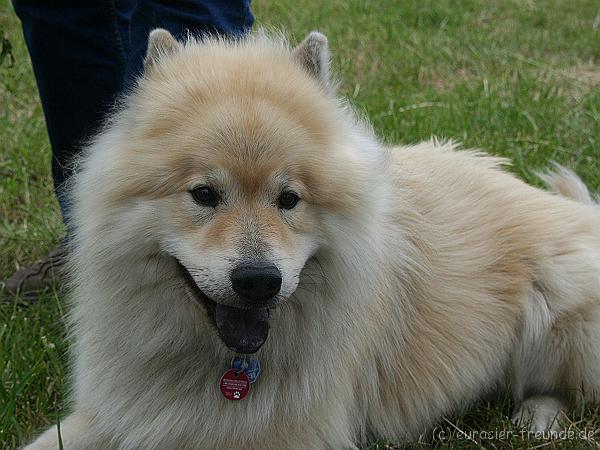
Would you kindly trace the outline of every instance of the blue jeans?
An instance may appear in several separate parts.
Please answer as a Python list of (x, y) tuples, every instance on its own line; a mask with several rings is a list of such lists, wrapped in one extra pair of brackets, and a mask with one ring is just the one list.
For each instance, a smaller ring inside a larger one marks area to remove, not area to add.
[(52, 171), (55, 189), (64, 218), (68, 217), (68, 205), (61, 187), (71, 174), (72, 163), (86, 138), (96, 131), (113, 105), (116, 98), (141, 71), (149, 32), (158, 27), (168, 29), (177, 39), (185, 39), (189, 34), (197, 36), (207, 32), (239, 36), (251, 29), (254, 19), (250, 9), (250, 0), (48, 0), (13, 0), (14, 9), (21, 21), (25, 40), (29, 51), (43, 108), (52, 151)]

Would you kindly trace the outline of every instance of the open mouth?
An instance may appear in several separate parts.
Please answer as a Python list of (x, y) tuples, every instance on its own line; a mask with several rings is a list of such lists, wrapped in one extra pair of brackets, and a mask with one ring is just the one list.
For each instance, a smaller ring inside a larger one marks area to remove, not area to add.
[(209, 298), (198, 286), (189, 272), (177, 259), (178, 268), (195, 298), (206, 308), (210, 321), (215, 325), (218, 335), (226, 346), (236, 353), (247, 354), (256, 353), (266, 341), (269, 329), (269, 311), (268, 307), (244, 308), (239, 308), (218, 303)]

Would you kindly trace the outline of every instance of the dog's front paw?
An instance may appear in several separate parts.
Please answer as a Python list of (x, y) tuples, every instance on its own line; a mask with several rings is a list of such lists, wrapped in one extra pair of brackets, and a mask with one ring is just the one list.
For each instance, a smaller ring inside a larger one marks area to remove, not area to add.
[(516, 407), (511, 419), (515, 425), (525, 428), (532, 432), (557, 432), (561, 430), (560, 418), (565, 406), (557, 399), (545, 396), (530, 397)]

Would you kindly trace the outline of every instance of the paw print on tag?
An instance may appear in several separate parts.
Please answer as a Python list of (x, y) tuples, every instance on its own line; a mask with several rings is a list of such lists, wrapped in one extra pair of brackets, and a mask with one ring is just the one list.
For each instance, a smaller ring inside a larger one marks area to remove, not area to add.
[(235, 399), (239, 399), (241, 395), (239, 391), (235, 391), (233, 394), (233, 396)]

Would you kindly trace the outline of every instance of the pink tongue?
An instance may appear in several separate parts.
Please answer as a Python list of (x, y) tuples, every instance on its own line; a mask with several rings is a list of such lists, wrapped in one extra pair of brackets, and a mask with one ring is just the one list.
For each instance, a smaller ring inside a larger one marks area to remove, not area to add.
[(269, 329), (269, 325), (268, 321), (269, 315), (267, 308), (249, 309), (243, 309), (217, 304), (215, 314), (215, 319), (217, 328), (219, 335), (226, 346), (236, 353), (249, 354), (257, 352), (265, 342), (267, 338)]

